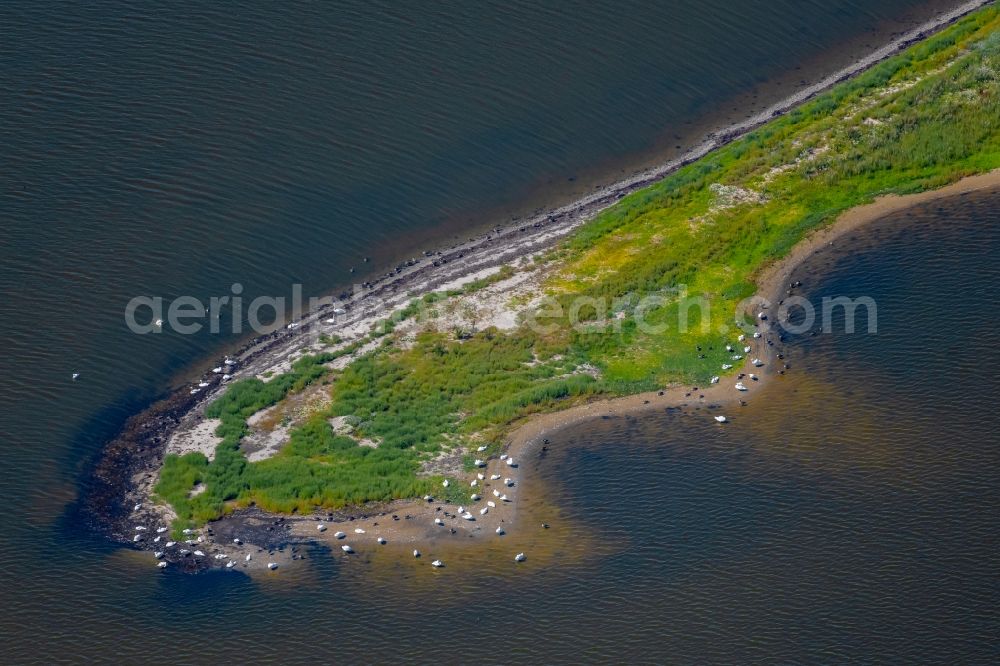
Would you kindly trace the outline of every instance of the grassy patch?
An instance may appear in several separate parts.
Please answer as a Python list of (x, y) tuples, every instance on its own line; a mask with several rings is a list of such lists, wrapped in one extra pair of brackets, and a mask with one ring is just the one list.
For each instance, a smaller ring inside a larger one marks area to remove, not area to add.
[[(332, 405), (292, 432), (291, 443), (275, 458), (250, 465), (238, 449), (248, 416), (327, 374), (320, 358), (300, 359), (291, 372), (266, 382), (238, 381), (208, 411), (223, 420), (216, 458), (210, 463), (198, 454), (167, 458), (157, 493), (172, 504), (184, 522), (212, 519), (234, 504), (253, 502), (272, 510), (293, 511), (441, 492), (440, 477), (417, 477), (420, 460), (457, 441), (474, 441), (496, 448), (510, 424), (534, 412), (556, 409), (595, 394), (629, 394), (677, 382), (706, 382), (731, 356), (724, 345), (735, 342), (737, 304), (756, 290), (754, 277), (762, 267), (788, 253), (807, 233), (833, 221), (841, 212), (887, 193), (909, 193), (940, 186), (1000, 166), (1000, 46), (998, 9), (991, 5), (869, 71), (607, 209), (544, 258), (558, 268), (545, 286), (556, 306), (544, 320), (548, 329), (489, 330), (457, 336), (425, 331), (409, 347), (387, 344), (348, 365), (331, 385)], [(453, 292), (428, 294), (387, 318), (372, 336), (391, 334), (395, 324), (442, 300), (472, 293), (513, 275), (509, 268)], [(328, 416), (354, 416), (357, 435), (380, 440), (379, 449), (361, 447), (329, 430)], [(590, 330), (574, 329), (567, 314), (581, 298), (614, 304), (608, 311), (582, 310)], [(657, 296), (657, 303), (641, 312), (652, 328), (635, 325), (643, 297)], [(187, 495), (196, 483), (206, 483), (207, 491), (191, 499)]]

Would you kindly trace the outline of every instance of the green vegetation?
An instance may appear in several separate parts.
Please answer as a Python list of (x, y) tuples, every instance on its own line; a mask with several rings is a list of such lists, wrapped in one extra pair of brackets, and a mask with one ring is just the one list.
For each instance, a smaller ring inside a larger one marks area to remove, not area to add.
[(323, 333), (318, 338), (320, 343), (327, 345), (334, 345), (339, 344), (343, 341), (339, 336), (335, 335), (331, 335)]
[[(721, 325), (734, 326), (738, 302), (756, 291), (754, 277), (762, 267), (786, 254), (807, 233), (834, 220), (841, 212), (887, 193), (904, 194), (937, 187), (1000, 165), (1000, 11), (992, 5), (747, 136), (610, 207), (547, 257), (559, 268), (545, 287), (553, 300), (535, 319), (548, 328), (523, 326), (507, 333), (491, 329), (458, 337), (434, 331), (420, 333), (412, 345), (386, 344), (331, 377), (332, 403), (291, 432), (291, 443), (272, 459), (249, 464), (238, 448), (249, 416), (330, 373), (321, 357), (301, 358), (291, 372), (266, 382), (237, 381), (208, 411), (223, 420), (218, 433), (224, 438), (212, 463), (198, 454), (168, 457), (156, 492), (174, 506), (183, 521), (203, 521), (220, 515), (229, 505), (252, 503), (281, 512), (422, 495), (440, 487), (440, 477), (418, 477), (420, 463), (443, 449), (487, 445), (494, 451), (511, 424), (534, 412), (555, 409), (595, 394), (627, 394), (676, 382), (703, 382), (718, 372), (734, 333), (723, 334)], [(426, 295), (390, 317), (377, 332), (391, 341), (395, 323), (443, 300), (461, 297), (511, 275), (509, 270), (452, 292)], [(353, 436), (379, 440), (378, 448), (359, 447), (355, 438), (334, 435), (327, 419), (333, 416), (352, 416)], [(662, 300), (643, 314), (647, 323), (664, 325), (655, 332), (636, 325), (635, 316), (641, 298), (655, 295)], [(594, 303), (576, 310), (589, 325), (585, 331), (569, 326), (568, 314), (583, 297)], [(208, 489), (193, 498), (188, 493), (199, 482)], [(687, 312), (687, 328), (677, 324)]]
[[(420, 451), (433, 452), (487, 426), (552, 405), (557, 399), (593, 392), (595, 382), (590, 376), (569, 374), (577, 364), (566, 359), (556, 360), (533, 335), (524, 331), (505, 335), (491, 329), (459, 341), (441, 333), (429, 332), (421, 334), (410, 349), (369, 355), (349, 364), (335, 383), (331, 413), (355, 415), (360, 419), (358, 434), (382, 440), (379, 448), (414, 449)], [(547, 362), (536, 361), (537, 355)]]
[[(285, 512), (317, 506), (339, 506), (371, 500), (410, 496), (428, 484), (416, 478), (417, 463), (415, 454), (396, 455), (388, 451), (359, 446), (350, 438), (334, 436), (329, 424), (319, 414), (291, 432), (291, 442), (280, 454), (266, 461), (250, 464), (238, 447), (247, 430), (246, 419), (254, 413), (276, 404), (289, 394), (298, 392), (330, 373), (324, 364), (357, 350), (354, 345), (335, 352), (303, 357), (292, 364), (292, 371), (278, 375), (268, 382), (252, 379), (241, 380), (230, 385), (225, 394), (206, 408), (206, 417), (221, 419), (215, 434), (222, 438), (211, 462), (201, 453), (167, 455), (155, 493), (173, 506), (182, 525), (217, 518), (233, 503), (245, 505), (255, 503), (265, 509)], [(191, 490), (199, 484), (205, 484), (205, 491), (191, 497)]]

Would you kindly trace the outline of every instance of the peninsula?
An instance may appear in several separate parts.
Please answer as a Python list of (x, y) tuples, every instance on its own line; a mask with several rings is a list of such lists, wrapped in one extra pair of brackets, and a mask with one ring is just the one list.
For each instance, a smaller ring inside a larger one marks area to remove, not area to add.
[(346, 540), (422, 548), (438, 539), (472, 535), (471, 542), (502, 538), (514, 526), (520, 459), (564, 423), (598, 414), (698, 402), (722, 424), (728, 408), (750, 398), (768, 376), (785, 371), (773, 312), (751, 297), (765, 295), (773, 306), (799, 288), (787, 279), (800, 259), (839, 228), (853, 229), (903, 201), (1000, 184), (1000, 9), (977, 1), (877, 54), (870, 60), (746, 123), (709, 138), (682, 160), (599, 191), (581, 202), (401, 265), (359, 294), (317, 310), (226, 358), (204, 376), (131, 421), (98, 465), (90, 508), (113, 538), (156, 552), (158, 561), (193, 568), (215, 566), (245, 569), (279, 564), (278, 547), (293, 540), (326, 539), (338, 554)]

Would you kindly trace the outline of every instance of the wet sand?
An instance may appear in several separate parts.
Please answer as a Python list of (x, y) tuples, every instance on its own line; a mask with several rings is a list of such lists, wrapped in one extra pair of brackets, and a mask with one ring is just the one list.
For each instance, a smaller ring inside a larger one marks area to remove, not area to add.
[[(680, 158), (605, 188), (573, 204), (540, 215), (516, 228), (496, 228), (494, 232), (402, 265), (379, 280), (366, 285), (367, 292), (353, 296), (342, 294), (350, 312), (340, 326), (352, 326), (364, 321), (373, 301), (393, 307), (449, 281), (550, 247), (606, 207), (789, 110), (835, 84), (858, 73), (986, 3), (978, 0), (968, 3), (912, 31), (816, 85), (796, 92), (780, 103), (713, 136)], [(97, 480), (88, 504), (98, 510), (93, 514), (95, 525), (116, 540), (131, 544), (131, 528), (136, 523), (157, 524), (163, 516), (149, 511), (148, 495), (161, 461), (165, 441), (187, 420), (200, 418), (204, 406), (222, 392), (224, 384), (210, 374), (201, 378), (212, 385), (199, 393), (182, 388), (168, 399), (129, 421), (122, 435), (110, 444), (94, 475)], [(740, 398), (751, 399), (757, 382), (745, 382), (751, 390), (741, 395), (733, 388), (734, 379), (728, 377), (712, 387), (670, 387), (658, 392), (576, 405), (567, 410), (533, 418), (512, 431), (507, 450), (516, 459), (533, 453), (548, 433), (603, 415), (640, 414), (648, 410), (670, 408), (697, 409), (724, 408), (731, 419)], [(783, 260), (760, 274), (760, 293), (778, 296), (792, 271), (815, 248), (888, 212), (934, 198), (989, 186), (998, 180), (996, 172), (938, 190), (907, 197), (890, 197), (847, 213), (831, 227), (802, 242)], [(234, 377), (255, 375), (288, 362), (303, 351), (304, 333), (315, 332), (335, 308), (331, 303), (306, 314), (291, 327), (252, 341), (235, 356)], [(509, 502), (472, 521), (456, 520), (455, 534), (478, 536), (492, 533), (501, 522), (512, 523), (517, 501)], [(416, 526), (422, 519), (412, 518), (390, 532), (399, 541), (439, 538), (435, 530)], [(389, 510), (425, 517), (445, 511), (453, 513), (456, 507), (422, 506), (417, 503), (395, 503)], [(759, 371), (761, 383), (773, 372), (773, 353), (764, 336), (747, 357), (758, 356), (767, 364)], [(310, 518), (291, 518), (290, 534), (306, 539), (317, 537), (302, 531), (299, 524), (309, 525)], [(499, 473), (517, 482), (520, 469), (504, 467)], [(379, 520), (383, 515), (364, 518), (371, 527)], [(141, 513), (130, 510), (133, 503), (145, 505)], [(498, 473), (492, 460), (485, 476)], [(433, 526), (432, 519), (421, 521)]]
[[(279, 563), (279, 569), (303, 557), (299, 549), (306, 543), (324, 544), (335, 556), (413, 562), (419, 567), (441, 556), (474, 567), (487, 552), (501, 551), (498, 556), (510, 555), (526, 546), (578, 536), (566, 523), (542, 524), (539, 511), (523, 512), (520, 488), (525, 476), (525, 462), (536, 459), (546, 447), (560, 447), (560, 433), (596, 418), (638, 416), (659, 410), (679, 410), (700, 414), (708, 421), (721, 414), (731, 421), (740, 419), (741, 400), (747, 402), (782, 369), (777, 356), (783, 350), (771, 316), (765, 323), (755, 319), (761, 338), (746, 337), (746, 343), (753, 348), (744, 355), (743, 365), (722, 376), (718, 384), (706, 386), (674, 385), (659, 391), (579, 403), (562, 410), (533, 416), (514, 426), (503, 452), (516, 463), (512, 466), (494, 455), (485, 466), (457, 483), (466, 484), (471, 499), (463, 507), (438, 500), (409, 500), (308, 516), (273, 517), (254, 510), (241, 510), (210, 525), (201, 548), (207, 556), (190, 567), (221, 565), (232, 558), (240, 571), (261, 571), (269, 561)], [(814, 232), (795, 246), (787, 256), (765, 268), (757, 277), (758, 292), (770, 301), (769, 312), (789, 291), (790, 282), (814, 277), (797, 272), (816, 252), (828, 249), (840, 238), (888, 215), (927, 202), (972, 192), (1000, 188), (1000, 169), (967, 178), (938, 189), (905, 196), (889, 195), (842, 213), (833, 224)], [(758, 380), (742, 379), (748, 390), (742, 393), (734, 388), (739, 374), (757, 373)], [(760, 369), (752, 366), (749, 359), (757, 357), (765, 363)], [(348, 543), (355, 552), (346, 555), (340, 546)], [(466, 509), (475, 519), (462, 519), (460, 509)], [(243, 560), (247, 552), (255, 554), (250, 563)], [(508, 502), (495, 497), (493, 491), (507, 496)], [(339, 530), (347, 533), (343, 539), (334, 536)], [(243, 544), (233, 545), (232, 538), (240, 538)], [(471, 500), (472, 493), (480, 494), (481, 500)], [(422, 553), (418, 559), (411, 552), (416, 549)], [(505, 530), (502, 537), (496, 533), (497, 527)], [(556, 556), (555, 551), (548, 551), (547, 559)], [(558, 507), (545, 507), (550, 513)]]
[[(708, 421), (720, 414), (735, 422), (740, 418), (741, 401), (751, 402), (758, 391), (779, 372), (783, 362), (776, 358), (782, 348), (768, 321), (759, 325), (760, 339), (746, 338), (753, 351), (745, 355), (744, 365), (721, 378), (718, 384), (706, 386), (676, 385), (657, 391), (618, 398), (595, 400), (526, 419), (512, 430), (503, 452), (517, 463), (513, 467), (493, 456), (480, 471), (487, 477), (468, 490), (482, 495), (482, 500), (468, 502), (475, 521), (464, 520), (457, 515), (458, 506), (438, 501), (397, 501), (383, 508), (375, 515), (325, 523), (327, 531), (318, 533), (321, 516), (295, 521), (290, 533), (298, 537), (327, 544), (335, 555), (341, 555), (340, 544), (349, 543), (356, 551), (352, 556), (368, 560), (385, 558), (413, 560), (416, 567), (440, 555), (473, 568), (482, 558), (461, 557), (461, 551), (471, 548), (484, 557), (505, 557), (523, 548), (566, 538), (587, 538), (564, 523), (542, 524), (539, 515), (550, 515), (557, 507), (524, 511), (519, 489), (525, 479), (526, 462), (535, 460), (545, 448), (564, 446), (560, 433), (602, 417), (641, 416), (655, 411), (676, 410), (697, 413)], [(758, 276), (759, 293), (771, 302), (770, 310), (784, 297), (792, 280), (813, 278), (798, 271), (818, 251), (827, 249), (840, 238), (890, 214), (928, 202), (986, 189), (1000, 189), (1000, 169), (985, 174), (968, 177), (939, 189), (905, 196), (889, 195), (845, 212), (834, 223), (807, 236), (784, 258), (767, 267)], [(478, 513), (488, 500), (494, 500), (493, 488), (508, 496), (511, 502), (499, 502), (484, 516)], [(742, 379), (748, 390), (742, 393), (733, 388), (739, 374), (757, 373), (759, 380)], [(549, 548), (532, 554), (546, 563), (554, 556)], [(748, 359), (758, 356), (766, 365), (755, 369)], [(339, 540), (332, 535), (343, 530), (348, 536)], [(506, 531), (502, 538), (495, 534), (497, 526)], [(375, 541), (380, 535), (388, 541), (384, 546)], [(421, 558), (413, 558), (413, 549), (421, 551)], [(444, 526), (435, 525), (434, 518), (442, 518)], [(364, 529), (364, 534), (355, 534), (354, 529)], [(490, 480), (497, 473), (502, 479)], [(726, 422), (715, 427), (729, 427)]]
[[(718, 384), (706, 387), (675, 386), (664, 390), (582, 404), (563, 411), (533, 417), (513, 431), (509, 438), (508, 453), (515, 456), (523, 456), (532, 452), (544, 439), (560, 430), (603, 416), (637, 415), (666, 408), (704, 408), (707, 415), (723, 414), (732, 419), (732, 407), (739, 404), (740, 399), (751, 400), (756, 386), (760, 386), (776, 373), (778, 346), (771, 347), (765, 343), (778, 337), (765, 325), (760, 340), (746, 339), (754, 349), (745, 355), (744, 364), (737, 372), (748, 373), (754, 371), (748, 359), (756, 356), (765, 362), (765, 367), (755, 370), (761, 379), (757, 382), (744, 381), (750, 390), (745, 393), (737, 392), (733, 387), (736, 368)], [(757, 294), (771, 304), (767, 310), (772, 310), (788, 292), (790, 283), (808, 276), (797, 274), (798, 269), (817, 251), (835, 244), (838, 239), (890, 214), (932, 201), (977, 191), (1000, 188), (1000, 168), (987, 173), (968, 177), (941, 188), (903, 196), (893, 194), (880, 197), (871, 203), (855, 207), (843, 213), (831, 225), (816, 230), (794, 246), (788, 255), (764, 268), (755, 278), (758, 287)]]

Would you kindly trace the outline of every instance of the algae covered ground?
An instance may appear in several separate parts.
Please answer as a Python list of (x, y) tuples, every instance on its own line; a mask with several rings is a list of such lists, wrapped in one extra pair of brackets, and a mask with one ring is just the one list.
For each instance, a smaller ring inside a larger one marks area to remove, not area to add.
[[(833, 221), (844, 211), (888, 193), (904, 194), (935, 188), (1000, 166), (1000, 11), (993, 5), (976, 13), (609, 208), (539, 260), (457, 290), (420, 297), (365, 340), (379, 342), (339, 370), (330, 366), (335, 357), (357, 352), (359, 343), (334, 344), (330, 353), (300, 357), (289, 372), (273, 378), (237, 380), (205, 413), (222, 421), (218, 434), (223, 438), (211, 462), (203, 454), (167, 455), (155, 493), (176, 511), (179, 526), (211, 520), (236, 507), (253, 504), (272, 511), (298, 512), (449, 492), (460, 498), (457, 482), (445, 490), (432, 462), (450, 454), (483, 457), (498, 450), (511, 426), (532, 413), (557, 409), (592, 396), (630, 394), (679, 382), (706, 382), (730, 357), (724, 346), (735, 341), (738, 303), (756, 291), (755, 277), (763, 266), (783, 256), (809, 232)], [(240, 448), (249, 416), (307, 388), (329, 392), (329, 401), (296, 423), (279, 454), (250, 463)], [(510, 306), (521, 309), (519, 325), (510, 327), (442, 326), (478, 290), (516, 280), (519, 272), (533, 272), (537, 281), (534, 295), (512, 295)]]

